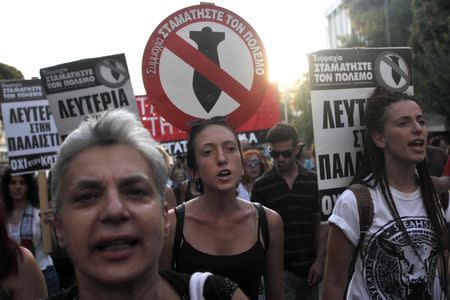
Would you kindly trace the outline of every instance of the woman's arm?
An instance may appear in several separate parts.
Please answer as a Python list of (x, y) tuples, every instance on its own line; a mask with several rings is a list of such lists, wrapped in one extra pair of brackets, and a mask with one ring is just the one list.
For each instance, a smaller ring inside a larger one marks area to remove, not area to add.
[(322, 297), (323, 300), (337, 299), (342, 300), (344, 296), (345, 289), (348, 278), (348, 270), (353, 256), (354, 246), (341, 230), (335, 224), (329, 224), (328, 246), (325, 270), (325, 275), (323, 284)]
[(266, 213), (269, 229), (270, 241), (270, 245), (267, 250), (266, 263), (266, 267), (264, 276), (265, 286), (265, 296), (267, 300), (275, 300), (284, 299), (283, 274), (283, 258), (284, 240), (283, 223), (281, 218), (277, 212), (264, 207)]

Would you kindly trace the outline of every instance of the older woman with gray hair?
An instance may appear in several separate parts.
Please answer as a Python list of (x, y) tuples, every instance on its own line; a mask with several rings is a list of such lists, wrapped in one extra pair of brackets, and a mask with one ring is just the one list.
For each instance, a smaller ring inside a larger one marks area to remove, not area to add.
[[(92, 118), (85, 121), (73, 132), (69, 135), (61, 146), (57, 160), (53, 168), (53, 178), (51, 184), (52, 197), (55, 201), (55, 217), (56, 235), (61, 246), (65, 248), (73, 262), (76, 275), (76, 286), (55, 299), (204, 299), (195, 297), (196, 291), (206, 299), (247, 299), (234, 283), (227, 279), (207, 274), (185, 275), (172, 272), (159, 272), (159, 257), (162, 250), (164, 238), (168, 231), (167, 209), (164, 203), (167, 172), (164, 160), (148, 132), (134, 115), (124, 110), (108, 111), (96, 119)], [(189, 285), (198, 287), (190, 290)]]

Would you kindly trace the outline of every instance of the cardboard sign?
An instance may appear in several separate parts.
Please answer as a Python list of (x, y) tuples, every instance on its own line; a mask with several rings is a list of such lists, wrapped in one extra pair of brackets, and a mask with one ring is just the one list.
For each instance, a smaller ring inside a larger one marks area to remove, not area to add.
[(6, 142), (8, 149), (8, 158), (10, 167), (13, 173), (17, 174), (30, 173), (37, 171), (50, 169), (52, 165), (55, 161), (60, 142), (59, 136), (56, 127), (42, 84), (40, 80), (21, 80), (19, 81), (4, 81), (0, 83), (0, 98), (2, 111), (2, 115), (6, 138)]
[(318, 51), (308, 55), (311, 87), (311, 98), (314, 134), (316, 149), (316, 160), (318, 177), (319, 195), (322, 211), (322, 217), (325, 221), (331, 213), (337, 198), (349, 184), (361, 162), (362, 158), (365, 128), (363, 121), (367, 100), (372, 94), (376, 86), (381, 86), (399, 92), (413, 93), (412, 80), (412, 54), (410, 48), (367, 48), (363, 49), (335, 49)]
[(253, 28), (242, 18), (229, 10), (209, 4), (202, 4), (185, 8), (174, 13), (163, 21), (154, 31), (149, 39), (144, 52), (142, 70), (145, 88), (153, 104), (165, 119), (180, 129), (186, 129), (190, 121), (199, 118), (207, 119), (217, 116), (227, 116), (234, 129), (246, 122), (256, 111), (264, 96), (267, 85), (267, 59), (262, 42)]
[(129, 76), (129, 74), (124, 53), (105, 57), (87, 59), (63, 64), (42, 69), (40, 71), (42, 79), (51, 109), (53, 113), (58, 131), (63, 139), (79, 125), (88, 115), (96, 115), (110, 109), (125, 108), (133, 113), (138, 114), (136, 103)]
[[(186, 132), (177, 128), (163, 118), (155, 109), (150, 100), (147, 96), (137, 96), (136, 98), (142, 122), (149, 131), (155, 140), (161, 143), (170, 155), (186, 154), (187, 150), (187, 137)], [(244, 136), (248, 139), (251, 144), (260, 144), (266, 142), (266, 135), (268, 130), (280, 121), (280, 111), (278, 97), (278, 91), (276, 86), (270, 85), (268, 89), (261, 105), (253, 116), (244, 124), (237, 129), (239, 137)]]

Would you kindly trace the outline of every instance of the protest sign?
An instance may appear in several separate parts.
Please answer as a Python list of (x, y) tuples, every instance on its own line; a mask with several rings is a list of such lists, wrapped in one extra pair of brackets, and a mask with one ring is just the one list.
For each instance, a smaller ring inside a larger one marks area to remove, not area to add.
[(174, 13), (161, 22), (153, 32), (149, 39), (144, 52), (142, 67), (142, 71), (145, 88), (153, 104), (165, 119), (182, 130), (186, 130), (189, 122), (196, 118), (207, 119), (217, 116), (227, 116), (231, 125), (236, 128), (245, 123), (256, 111), (261, 102), (268, 84), (267, 60), (263, 44), (256, 32), (243, 18), (232, 12), (221, 7), (206, 3), (185, 8)]
[[(161, 143), (170, 155), (178, 155), (187, 153), (187, 136), (186, 132), (177, 128), (162, 117), (155, 109), (150, 99), (146, 96), (136, 96), (138, 107), (143, 124), (149, 131), (155, 140)], [(278, 97), (278, 91), (276, 85), (269, 85), (261, 104), (256, 113), (246, 122), (236, 130), (238, 134), (239, 138), (245, 136), (251, 144), (258, 144), (265, 143), (267, 131), (280, 120), (280, 111)]]
[(311, 87), (311, 100), (313, 119), (314, 137), (316, 148), (316, 163), (318, 176), (319, 196), (323, 221), (331, 214), (335, 202), (340, 193), (348, 186), (356, 171), (362, 159), (365, 129), (364, 124), (364, 114), (367, 100), (373, 92), (376, 86), (381, 86), (389, 90), (413, 94), (412, 79), (412, 54), (410, 48), (361, 48), (359, 49), (334, 49), (318, 51), (308, 55)]
[(6, 138), (6, 142), (8, 149), (8, 157), (10, 168), (14, 174), (29, 173), (41, 170), (49, 170), (55, 161), (60, 142), (57, 130), (48, 103), (42, 84), (40, 80), (20, 80), (18, 81), (2, 81), (0, 84), (0, 98), (2, 111), (2, 115)]
[(125, 108), (133, 113), (138, 114), (136, 103), (130, 80), (129, 74), (124, 53), (116, 55), (81, 60), (41, 69), (40, 72), (42, 80), (55, 121), (59, 133), (63, 139), (72, 131), (89, 115), (97, 115), (107, 110), (121, 108)]

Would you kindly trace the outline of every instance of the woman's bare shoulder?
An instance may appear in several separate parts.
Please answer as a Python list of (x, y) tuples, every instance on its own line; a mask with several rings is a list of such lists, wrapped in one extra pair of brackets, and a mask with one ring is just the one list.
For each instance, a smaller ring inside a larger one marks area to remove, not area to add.
[(22, 259), (18, 258), (18, 271), (16, 275), (10, 277), (7, 281), (6, 287), (10, 289), (13, 294), (14, 299), (32, 299), (43, 298), (47, 296), (47, 290), (44, 277), (32, 253), (26, 248), (20, 247)]

